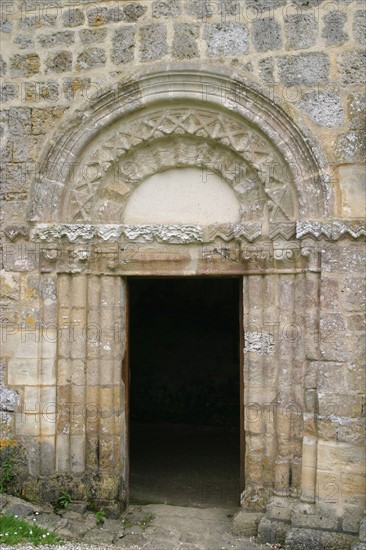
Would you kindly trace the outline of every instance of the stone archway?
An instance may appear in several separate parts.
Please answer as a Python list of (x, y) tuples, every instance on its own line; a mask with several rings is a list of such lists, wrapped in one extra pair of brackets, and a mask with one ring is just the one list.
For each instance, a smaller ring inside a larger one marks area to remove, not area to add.
[[(106, 92), (89, 105), (73, 113), (46, 146), (31, 193), (29, 213), (33, 242), (43, 244), (43, 272), (57, 274), (57, 316), (44, 305), (42, 323), (54, 323), (57, 345), (38, 352), (51, 355), (56, 365), (54, 380), (57, 418), (50, 451), (52, 463), (39, 472), (41, 489), (46, 495), (50, 486), (71, 486), (75, 498), (86, 495), (110, 508), (126, 504), (128, 492), (127, 403), (127, 368), (121, 378), (121, 364), (127, 365), (125, 276), (134, 275), (243, 275), (245, 358), (243, 376), (245, 388), (243, 426), (246, 430), (246, 488), (242, 495), (242, 506), (250, 511), (263, 510), (271, 495), (315, 500), (315, 441), (303, 438), (304, 380), (309, 344), (307, 337), (318, 321), (319, 268), (317, 250), (305, 239), (298, 238), (302, 230), (305, 237), (318, 229), (312, 221), (332, 213), (332, 195), (319, 153), (279, 106), (229, 73), (170, 67), (169, 71), (148, 73)], [(221, 224), (189, 223), (160, 224), (152, 218), (148, 224), (124, 224), (125, 208), (134, 192), (149, 178), (166, 170), (200, 169), (206, 179), (211, 173), (228, 187), (238, 203), (240, 219)], [(69, 335), (59, 339), (60, 327)]]

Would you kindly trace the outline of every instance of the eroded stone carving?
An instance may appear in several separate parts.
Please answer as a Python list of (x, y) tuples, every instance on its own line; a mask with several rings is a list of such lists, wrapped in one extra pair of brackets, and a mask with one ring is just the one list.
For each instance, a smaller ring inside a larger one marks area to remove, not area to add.
[(324, 237), (333, 241), (340, 239), (344, 235), (348, 235), (355, 239), (357, 239), (366, 236), (366, 226), (364, 222), (359, 220), (351, 221), (343, 220), (321, 221), (309, 220), (311, 221), (298, 221), (296, 224), (296, 237), (301, 238), (308, 236), (314, 237), (317, 239)]
[(263, 217), (264, 204), (268, 203), (269, 217), (272, 222), (293, 220), (297, 210), (293, 187), (294, 178), (289, 168), (267, 139), (256, 130), (231, 116), (215, 111), (183, 106), (152, 112), (126, 122), (114, 131), (101, 143), (97, 143), (75, 172), (69, 200), (64, 204), (64, 218), (77, 222), (108, 219), (117, 222), (123, 221), (123, 211), (129, 197), (139, 183), (152, 175), (172, 168), (193, 166), (201, 168), (203, 181), (208, 179), (211, 172), (218, 174), (232, 187), (240, 202), (242, 222)]

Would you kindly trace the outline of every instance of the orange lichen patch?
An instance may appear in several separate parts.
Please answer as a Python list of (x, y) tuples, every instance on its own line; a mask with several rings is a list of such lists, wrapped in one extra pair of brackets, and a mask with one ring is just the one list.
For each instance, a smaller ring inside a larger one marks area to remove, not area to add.
[(2, 448), (11, 447), (15, 446), (17, 442), (16, 441), (15, 439), (0, 439), (0, 449)]

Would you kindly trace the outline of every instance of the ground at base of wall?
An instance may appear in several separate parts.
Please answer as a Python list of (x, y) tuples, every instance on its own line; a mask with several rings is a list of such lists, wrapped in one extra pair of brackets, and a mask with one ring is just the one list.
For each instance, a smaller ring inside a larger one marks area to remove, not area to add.
[[(58, 533), (63, 540), (74, 542), (61, 546), (37, 546), (38, 550), (49, 548), (55, 550), (59, 548), (63, 550), (94, 549), (106, 550), (110, 549), (179, 550), (262, 550), (278, 547), (274, 545), (260, 545), (248, 538), (235, 535), (231, 531), (233, 515), (237, 510), (214, 508), (203, 509), (155, 504), (132, 506), (118, 519), (102, 518), (98, 526), (96, 514), (86, 510), (86, 503), (71, 503), (66, 509), (55, 512), (50, 505), (35, 505), (16, 497), (0, 494), (0, 513), (15, 515), (31, 522), (35, 521), (39, 526)], [(31, 549), (32, 545), (21, 545), (22, 550)], [(1, 550), (6, 550), (6, 546), (1, 545)]]

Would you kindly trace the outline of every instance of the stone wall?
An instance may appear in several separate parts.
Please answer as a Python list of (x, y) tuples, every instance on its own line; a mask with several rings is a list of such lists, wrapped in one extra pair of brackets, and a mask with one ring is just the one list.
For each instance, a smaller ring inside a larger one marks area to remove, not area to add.
[[(136, 274), (244, 276), (245, 407), (259, 406), (263, 416), (260, 425), (247, 422), (246, 485), (241, 504), (252, 519), (267, 510), (258, 530), (264, 543), (287, 539), (288, 548), (330, 548), (326, 531), (341, 532), (338, 548), (348, 547), (358, 532), (365, 504), (364, 449), (364, 353), (365, 305), (363, 300), (365, 188), (365, 13), (362, 1), (149, 0), (138, 2), (126, 1), (6, 0), (1, 3), (0, 103), (1, 185), (1, 318), (2, 360), (0, 374), (1, 439), (10, 442), (16, 437), (28, 454), (28, 476), (22, 490), (28, 497), (40, 494), (53, 501), (61, 487), (104, 503), (127, 502), (127, 468), (125, 395), (119, 372), (125, 351), (124, 278)], [(216, 226), (124, 226), (122, 213), (129, 196), (140, 182), (163, 170), (199, 166), (206, 180), (212, 171), (235, 190), (242, 218), (239, 223)], [(88, 337), (84, 327), (113, 327), (113, 317), (118, 318), (117, 329)], [(84, 417), (89, 403), (96, 404), (100, 419)], [(117, 480), (107, 460), (122, 473)], [(244, 148), (242, 136), (251, 136)]]

